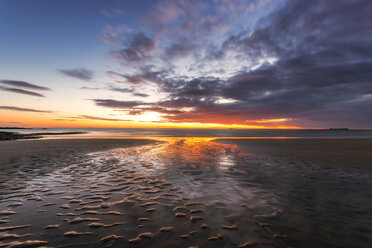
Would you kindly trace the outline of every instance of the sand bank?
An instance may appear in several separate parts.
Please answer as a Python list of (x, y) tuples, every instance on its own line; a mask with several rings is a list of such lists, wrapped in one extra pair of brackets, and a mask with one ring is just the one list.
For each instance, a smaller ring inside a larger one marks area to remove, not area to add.
[(268, 156), (284, 157), (288, 159), (303, 160), (332, 168), (347, 169), (357, 169), (372, 172), (372, 139), (350, 139), (344, 138), (346, 139), (218, 139), (216, 142), (228, 144), (236, 144), (244, 152)]
[(75, 153), (100, 151), (103, 150), (120, 147), (127, 147), (148, 144), (155, 141), (148, 139), (77, 139), (56, 139), (54, 140), (18, 140), (4, 141), (0, 142), (0, 164), (6, 163), (10, 159), (31, 156), (41, 156), (44, 154), (50, 156), (73, 152)]

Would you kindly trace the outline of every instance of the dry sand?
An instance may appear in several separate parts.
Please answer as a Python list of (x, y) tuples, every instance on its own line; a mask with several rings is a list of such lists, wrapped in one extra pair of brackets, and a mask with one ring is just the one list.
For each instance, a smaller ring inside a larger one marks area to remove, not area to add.
[(303, 160), (332, 168), (345, 169), (357, 169), (372, 172), (372, 139), (360, 139), (339, 138), (335, 139), (218, 139), (217, 142), (228, 144), (237, 144), (241, 150), (245, 152), (250, 153), (267, 156), (271, 156), (284, 157), (288, 159)]

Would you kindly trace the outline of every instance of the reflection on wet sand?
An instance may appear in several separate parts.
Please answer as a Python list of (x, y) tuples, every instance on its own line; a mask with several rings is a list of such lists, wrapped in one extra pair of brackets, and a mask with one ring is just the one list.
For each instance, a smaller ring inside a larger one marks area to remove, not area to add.
[[(348, 175), (340, 171), (319, 169), (311, 164), (259, 157), (252, 154), (242, 153), (236, 145), (215, 143), (212, 138), (168, 138), (159, 143), (130, 148), (121, 148), (74, 157), (65, 156), (63, 165), (27, 181), (24, 187), (4, 189), (0, 199), (0, 247), (129, 247), (289, 247), (341, 247), (352, 243), (357, 247), (367, 247), (371, 241), (372, 225), (366, 218), (371, 216), (371, 201), (366, 194), (372, 190), (369, 178), (362, 175)], [(343, 194), (352, 193), (353, 198), (344, 198)], [(49, 163), (43, 159), (40, 163)]]

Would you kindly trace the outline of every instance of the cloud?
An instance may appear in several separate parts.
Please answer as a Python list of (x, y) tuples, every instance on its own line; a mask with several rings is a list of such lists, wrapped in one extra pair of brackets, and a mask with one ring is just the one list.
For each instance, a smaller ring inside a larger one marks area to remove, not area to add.
[(25, 90), (21, 89), (5, 87), (4, 86), (0, 86), (0, 90), (2, 90), (15, 93), (27, 95), (39, 97), (45, 97), (44, 95), (30, 91)]
[(77, 118), (89, 119), (92, 120), (96, 120), (111, 121), (127, 121), (122, 119), (108, 118), (100, 117), (85, 115), (81, 115), (78, 117)]
[(63, 69), (57, 70), (61, 73), (67, 76), (75, 78), (86, 81), (90, 81), (93, 77), (93, 72), (89, 70), (82, 68), (80, 69), (69, 69), (67, 70)]
[(40, 110), (27, 108), (23, 108), (11, 106), (0, 106), (0, 109), (10, 110), (15, 111), (28, 112), (45, 113), (51, 113), (54, 111)]
[(117, 83), (140, 84), (144, 86), (149, 83), (156, 85), (165, 98), (151, 103), (136, 101), (121, 101), (113, 99), (94, 99), (96, 106), (109, 107), (135, 114), (153, 111), (164, 114), (164, 118), (171, 122), (250, 123), (262, 123), (266, 125), (293, 124), (310, 127), (339, 126), (344, 123), (354, 127), (372, 127), (372, 118), (367, 114), (371, 107), (372, 95), (372, 44), (370, 23), (372, 23), (372, 6), (368, 1), (360, 0), (321, 1), (302, 1), (288, 0), (280, 3), (264, 5), (263, 0), (249, 6), (246, 1), (215, 1), (222, 3), (209, 8), (192, 1), (172, 2), (166, 1), (157, 3), (154, 11), (145, 18), (148, 30), (141, 33), (138, 45), (134, 46), (135, 35), (125, 43), (121, 60), (138, 67), (133, 70), (127, 70), (123, 67), (125, 73), (107, 72)]
[(93, 100), (97, 106), (107, 107), (114, 108), (130, 108), (142, 105), (149, 105), (149, 103), (145, 103), (140, 101), (121, 101), (110, 99), (93, 99)]
[(80, 89), (87, 90), (101, 90), (101, 88), (97, 87), (89, 87), (83, 86), (85, 87), (80, 87)]
[(184, 57), (188, 55), (193, 51), (194, 51), (196, 47), (192, 42), (187, 40), (183, 40), (182, 42), (175, 43), (166, 49), (165, 50), (165, 58), (166, 60), (171, 59), (171, 60)]
[(148, 97), (149, 95), (148, 94), (140, 93), (133, 93), (133, 96), (144, 97)]
[(117, 50), (112, 51), (111, 54), (122, 62), (129, 65), (133, 65), (142, 62), (150, 60), (153, 56), (155, 52), (156, 48), (156, 42), (152, 39), (142, 33), (136, 33), (128, 38), (127, 40), (123, 41), (125, 47), (123, 49)]
[(107, 71), (106, 74), (111, 78), (115, 80), (115, 82), (119, 83), (123, 83), (136, 84), (140, 84), (140, 83), (144, 82), (144, 78), (141, 76), (122, 74), (121, 74), (117, 72), (111, 71)]
[(10, 80), (0, 80), (0, 83), (3, 84), (10, 86), (22, 88), (38, 90), (50, 90), (50, 88), (40, 86), (26, 82), (22, 81)]

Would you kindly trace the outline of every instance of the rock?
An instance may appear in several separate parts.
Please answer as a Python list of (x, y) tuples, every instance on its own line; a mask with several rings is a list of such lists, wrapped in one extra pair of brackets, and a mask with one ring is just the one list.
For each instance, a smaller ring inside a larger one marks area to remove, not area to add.
[(214, 240), (222, 239), (222, 236), (219, 234), (216, 235), (218, 236), (213, 236), (208, 238), (208, 241), (216, 241)]
[(45, 227), (43, 228), (46, 229), (56, 229), (60, 226), (57, 224), (55, 225), (48, 225)]
[(51, 202), (41, 205), (42, 207), (54, 205), (57, 203), (54, 202)]
[(153, 163), (149, 162), (141, 162), (141, 165), (144, 167), (152, 167), (153, 165)]
[(140, 217), (142, 218), (138, 218), (138, 221), (149, 221), (150, 219), (151, 218)]
[(69, 224), (75, 224), (87, 221), (97, 221), (100, 219), (96, 218), (88, 218), (90, 217), (86, 218), (77, 217), (73, 219), (74, 220), (69, 221)]
[(262, 227), (272, 226), (270, 225), (272, 224), (268, 223), (262, 222), (264, 223), (260, 223), (258, 224)]
[(8, 247), (13, 248), (17, 248), (40, 247), (41, 245), (45, 245), (49, 243), (47, 241), (37, 240), (28, 240), (26, 241), (21, 242), (15, 241), (16, 242), (11, 242)]
[(203, 210), (199, 209), (194, 209), (189, 211), (191, 212), (189, 213), (196, 213), (203, 212)]
[(135, 237), (137, 238), (129, 239), (128, 242), (131, 243), (137, 243), (141, 240), (140, 239), (139, 237)]
[(148, 208), (150, 209), (146, 209), (145, 212), (155, 212), (156, 210), (156, 208)]
[(120, 236), (112, 234), (112, 235), (107, 236), (99, 240), (101, 241), (98, 242), (104, 243), (111, 242), (109, 241), (116, 240), (124, 237), (122, 236)]
[(26, 228), (32, 226), (30, 225), (17, 225), (19, 226), (14, 226), (0, 227), (0, 232), (3, 232), (17, 229)]
[(238, 230), (238, 229), (237, 225), (232, 225), (230, 226), (223, 226), (222, 228), (229, 230)]
[(188, 211), (189, 209), (183, 206), (178, 206), (174, 208), (173, 211), (183, 210)]
[(14, 202), (11, 204), (7, 206), (9, 207), (15, 207), (23, 205), (23, 202)]
[(154, 202), (146, 202), (140, 205), (142, 207), (146, 207), (158, 204), (159, 203), (152, 201)]
[(191, 223), (192, 221), (193, 223), (203, 219), (203, 217), (199, 216), (190, 216)]
[(150, 232), (144, 232), (146, 233), (142, 233), (137, 236), (140, 238), (152, 238), (153, 236), (154, 235)]
[(96, 223), (90, 223), (88, 226), (92, 228), (96, 228), (105, 227), (105, 224), (101, 223), (94, 222)]
[(175, 196), (175, 194), (169, 193), (164, 193), (161, 195), (166, 196)]
[(202, 229), (207, 229), (208, 228), (207, 224), (203, 224), (199, 227)]
[(186, 206), (193, 206), (200, 205), (204, 205), (204, 202), (189, 202), (184, 205)]
[(18, 213), (12, 210), (2, 210), (4, 211), (0, 211), (0, 216), (11, 215), (16, 214)]
[(174, 228), (172, 227), (162, 227), (162, 229), (161, 227), (159, 231), (162, 232), (168, 232), (172, 230)]
[(177, 212), (176, 214), (175, 212), (175, 216), (178, 217), (186, 217), (186, 214)]
[(280, 239), (284, 239), (288, 237), (285, 235), (275, 233), (274, 235), (273, 233), (274, 238)]
[[(14, 234), (6, 233), (0, 233), (0, 241), (8, 239), (17, 239), (28, 235), (29, 234), (23, 235)], [(1, 245), (1, 241), (0, 243)]]
[(70, 232), (66, 232), (63, 234), (67, 237), (73, 237), (83, 235), (89, 235), (93, 233), (89, 232), (83, 232), (69, 231)]
[(65, 209), (70, 209), (71, 208), (69, 204), (64, 204), (59, 207)]
[(144, 193), (149, 194), (154, 194), (162, 191), (159, 190), (157, 189), (153, 190), (147, 190), (143, 191)]
[(250, 247), (254, 246), (256, 244), (252, 241), (249, 241), (239, 246), (239, 248), (243, 248)]

